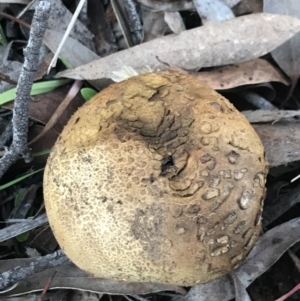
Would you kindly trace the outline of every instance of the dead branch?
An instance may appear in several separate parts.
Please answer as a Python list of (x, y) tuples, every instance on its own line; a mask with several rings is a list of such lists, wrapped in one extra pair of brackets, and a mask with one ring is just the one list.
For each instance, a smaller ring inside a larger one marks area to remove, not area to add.
[(28, 163), (31, 161), (31, 155), (30, 150), (27, 145), (28, 126), (29, 118), (29, 108), (30, 94), (35, 74), (38, 67), (40, 49), (42, 45), (43, 38), (47, 25), (50, 14), (50, 3), (46, 1), (41, 1), (37, 7), (33, 19), (31, 27), (30, 35), (27, 47), (24, 50), (24, 58), (25, 58), (21, 73), (18, 81), (14, 105), (12, 122), (13, 128), (13, 140), (11, 146), (9, 147), (0, 161), (0, 179), (12, 164), (16, 162), (20, 155), (24, 158), (25, 162)]
[(62, 250), (55, 251), (56, 252), (43, 256), (37, 258), (21, 266), (18, 266), (10, 270), (3, 272), (0, 276), (0, 291), (13, 285), (19, 281), (29, 276), (42, 271), (46, 269), (51, 268), (65, 264), (70, 262)]

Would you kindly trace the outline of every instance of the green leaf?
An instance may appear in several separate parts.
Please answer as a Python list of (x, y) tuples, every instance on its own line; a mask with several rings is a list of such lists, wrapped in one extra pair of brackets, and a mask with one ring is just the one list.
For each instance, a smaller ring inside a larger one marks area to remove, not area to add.
[[(34, 83), (32, 87), (31, 94), (32, 96), (35, 95), (43, 94), (51, 91), (57, 88), (58, 87), (68, 84), (68, 83), (73, 80), (67, 79), (57, 79), (59, 80), (43, 81), (45, 82)], [(16, 89), (17, 88), (14, 88), (0, 94), (0, 105), (2, 105), (6, 103), (15, 99)]]
[(20, 204), (21, 200), (23, 197), (25, 193), (25, 190), (24, 189), (20, 189), (16, 196), (15, 197), (14, 202), (14, 206), (16, 207)]
[(16, 239), (20, 242), (24, 242), (29, 238), (30, 232), (31, 231), (26, 231), (28, 232), (25, 232), (16, 236)]
[(94, 96), (98, 93), (97, 91), (91, 88), (82, 88), (81, 90), (81, 94), (83, 98), (87, 101), (88, 101)]
[(37, 157), (49, 154), (51, 151), (51, 149), (47, 149), (33, 154), (32, 155), (33, 157)]
[(45, 169), (43, 168), (42, 167), (41, 169), (34, 171), (28, 174), (18, 178), (5, 184), (1, 185), (0, 186), (0, 190), (3, 190), (21, 181), (30, 176), (43, 170)]
[(5, 45), (7, 45), (7, 41), (4, 34), (1, 24), (0, 25), (0, 44)]

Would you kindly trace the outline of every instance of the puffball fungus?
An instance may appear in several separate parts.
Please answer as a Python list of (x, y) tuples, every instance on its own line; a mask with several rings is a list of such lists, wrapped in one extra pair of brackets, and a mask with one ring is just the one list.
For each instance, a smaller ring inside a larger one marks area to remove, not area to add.
[(73, 115), (58, 139), (49, 157), (44, 173), (44, 194), (46, 210), (52, 230), (59, 244), (73, 263), (96, 277), (113, 279), (121, 281), (166, 283), (187, 286), (210, 281), (225, 274), (242, 262), (257, 240), (261, 227), (261, 214), (268, 169), (263, 146), (255, 131), (246, 119), (228, 100), (194, 77), (177, 71), (165, 71), (139, 75), (109, 86), (86, 103)]

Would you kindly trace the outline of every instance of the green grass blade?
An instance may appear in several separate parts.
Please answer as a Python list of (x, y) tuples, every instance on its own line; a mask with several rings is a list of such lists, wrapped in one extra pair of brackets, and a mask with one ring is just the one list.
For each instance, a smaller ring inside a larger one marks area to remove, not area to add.
[(18, 178), (5, 184), (1, 185), (0, 186), (0, 190), (3, 190), (23, 180), (28, 177), (41, 171), (45, 169), (43, 168), (42, 167), (41, 169), (34, 171), (28, 174)]
[[(32, 87), (31, 94), (32, 96), (37, 95), (43, 94), (51, 91), (57, 88), (58, 87), (65, 85), (72, 81), (73, 80), (67, 79), (60, 79), (56, 80), (53, 80), (36, 83), (34, 83)], [(13, 88), (0, 94), (0, 105), (2, 105), (6, 103), (15, 99), (16, 89), (17, 88)]]
[(0, 25), (0, 44), (5, 45), (3, 46), (7, 45), (7, 41), (4, 34), (1, 24)]
[(51, 149), (47, 149), (33, 154), (32, 155), (33, 157), (37, 157), (49, 154), (51, 151)]

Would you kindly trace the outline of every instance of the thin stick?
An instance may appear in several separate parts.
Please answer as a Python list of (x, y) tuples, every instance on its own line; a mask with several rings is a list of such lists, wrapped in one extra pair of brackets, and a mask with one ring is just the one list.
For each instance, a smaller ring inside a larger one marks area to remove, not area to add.
[(71, 30), (72, 30), (75, 23), (82, 8), (86, 1), (87, 0), (80, 0), (80, 1), (75, 11), (63, 37), (56, 51), (56, 52), (49, 65), (47, 73), (49, 73), (51, 68), (55, 66), (60, 53), (65, 43), (65, 42), (70, 34)]
[(48, 21), (50, 14), (50, 3), (46, 1), (41, 1), (37, 7), (34, 15), (31, 27), (30, 35), (27, 47), (24, 50), (24, 55), (25, 59), (19, 79), (16, 91), (16, 96), (14, 104), (12, 123), (13, 125), (13, 139), (12, 143), (0, 161), (0, 179), (13, 163), (18, 159), (20, 155), (24, 158), (25, 162), (28, 163), (32, 160), (30, 150), (27, 145), (29, 113), (29, 108), (30, 94), (35, 74), (38, 67), (40, 49), (42, 45), (43, 37), (46, 30)]
[(11, 286), (14, 285), (20, 281), (25, 279), (29, 276), (38, 273), (47, 269), (59, 266), (70, 263), (70, 261), (61, 249), (55, 252), (44, 256), (35, 258), (31, 261), (21, 266), (18, 266), (10, 270), (3, 272), (0, 276), (0, 290), (6, 289)]
[(40, 296), (37, 301), (43, 301), (43, 298), (48, 290), (56, 273), (56, 270), (47, 282)]

